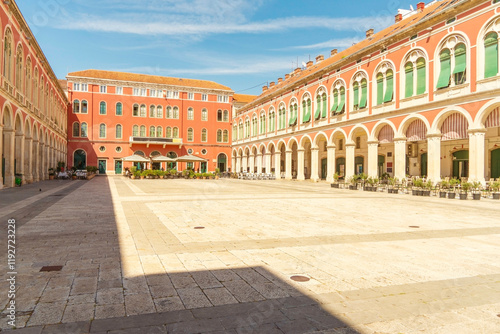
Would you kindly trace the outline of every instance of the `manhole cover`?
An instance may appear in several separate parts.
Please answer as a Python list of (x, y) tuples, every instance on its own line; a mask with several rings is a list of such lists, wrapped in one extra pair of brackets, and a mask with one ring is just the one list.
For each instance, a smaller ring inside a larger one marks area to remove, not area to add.
[(64, 267), (62, 266), (43, 266), (40, 271), (41, 272), (45, 272), (58, 271), (62, 271), (60, 270)]
[(205, 227), (201, 226), (196, 226), (198, 227), (194, 227), (194, 229), (205, 229)]
[(305, 276), (299, 275), (294, 275), (296, 276), (291, 276), (290, 279), (297, 282), (306, 282), (310, 280), (311, 279)]
[(420, 226), (408, 226), (411, 228), (420, 228)]

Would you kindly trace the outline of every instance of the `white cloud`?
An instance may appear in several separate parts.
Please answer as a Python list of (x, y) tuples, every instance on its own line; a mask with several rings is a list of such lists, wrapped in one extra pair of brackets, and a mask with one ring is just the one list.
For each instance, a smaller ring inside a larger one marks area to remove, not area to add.
[(341, 48), (346, 48), (351, 46), (359, 42), (362, 39), (355, 37), (351, 37), (353, 38), (336, 39), (332, 39), (328, 41), (323, 42), (314, 44), (297, 46), (293, 46), (281, 49), (279, 50), (300, 50), (313, 49), (336, 48), (334, 47)]

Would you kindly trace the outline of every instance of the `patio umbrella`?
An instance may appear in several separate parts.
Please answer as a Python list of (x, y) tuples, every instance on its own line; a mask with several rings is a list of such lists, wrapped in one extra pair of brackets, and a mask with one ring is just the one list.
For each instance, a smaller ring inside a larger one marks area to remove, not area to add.
[(153, 162), (176, 162), (176, 160), (172, 158), (166, 156), (160, 155), (156, 155), (158, 156), (154, 156), (152, 159)]
[(180, 162), (206, 162), (209, 160), (200, 157), (188, 154), (189, 155), (186, 155), (176, 158), (175, 161)]
[(130, 156), (122, 158), (122, 161), (127, 162), (132, 162), (149, 163), (150, 161), (150, 160), (146, 158), (139, 155), (133, 155), (131, 156)]

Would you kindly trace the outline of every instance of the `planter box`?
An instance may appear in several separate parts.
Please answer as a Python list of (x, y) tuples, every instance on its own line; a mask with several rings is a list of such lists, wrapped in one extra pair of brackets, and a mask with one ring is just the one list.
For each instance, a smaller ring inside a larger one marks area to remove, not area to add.
[(446, 198), (447, 194), (446, 192), (439, 192), (439, 197), (442, 198)]
[(335, 188), (339, 188), (339, 184), (338, 183), (334, 183), (330, 185), (332, 186), (330, 187)]
[(481, 198), (481, 194), (479, 193), (474, 193), (473, 196), (473, 200), (480, 200)]
[(349, 190), (357, 190), (357, 186), (349, 185)]
[(493, 193), (492, 196), (493, 194), (493, 199), (499, 200), (500, 198), (500, 193)]
[(430, 196), (431, 191), (430, 190), (427, 190), (423, 191), (423, 196), (431, 197)]
[(96, 176), (96, 174), (89, 174), (91, 175), (87, 175), (87, 180), (90, 180)]
[(366, 186), (362, 188), (364, 189), (362, 190), (367, 191), (372, 191), (372, 187)]
[(468, 194), (464, 193), (466, 194), (462, 193), (460, 193), (459, 196), (460, 196), (460, 200), (467, 200), (467, 198)]
[(449, 192), (448, 194), (448, 198), (451, 199), (455, 199), (456, 194), (453, 192)]
[(413, 196), (417, 196), (418, 195), (418, 191), (416, 190), (412, 190), (412, 194)]
[(377, 192), (378, 188), (379, 187), (372, 187), (372, 192)]

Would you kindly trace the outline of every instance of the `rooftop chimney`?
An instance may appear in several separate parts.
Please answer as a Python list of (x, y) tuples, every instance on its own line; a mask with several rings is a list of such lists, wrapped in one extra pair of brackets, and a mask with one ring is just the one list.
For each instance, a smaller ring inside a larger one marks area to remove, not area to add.
[(309, 60), (306, 64), (306, 67), (309, 68), (314, 64), (314, 62), (310, 60), (310, 62)]
[(288, 80), (290, 78), (290, 74), (285, 74), (285, 80)]
[(299, 67), (298, 67), (294, 70), (294, 74), (299, 74), (301, 72), (301, 68)]
[(269, 84), (269, 88), (270, 88), (274, 87), (275, 83), (276, 82), (272, 82)]
[(267, 85), (262, 87), (262, 92), (266, 92), (268, 90), (268, 86)]
[(395, 17), (395, 23), (397, 23), (401, 21), (402, 21), (403, 16), (401, 15), (403, 14), (397, 14)]
[(366, 38), (369, 38), (374, 35), (374, 29), (370, 29), (366, 31)]
[(420, 12), (424, 10), (425, 6), (425, 3), (423, 2), (419, 2), (417, 5), (418, 12), (419, 10)]
[(316, 58), (316, 62), (317, 64), (324, 60), (324, 56), (322, 55), (318, 55)]
[(278, 84), (282, 82), (284, 80), (282, 78), (278, 78)]
[(338, 52), (338, 49), (335, 49), (331, 50), (331, 56), (335, 56)]

